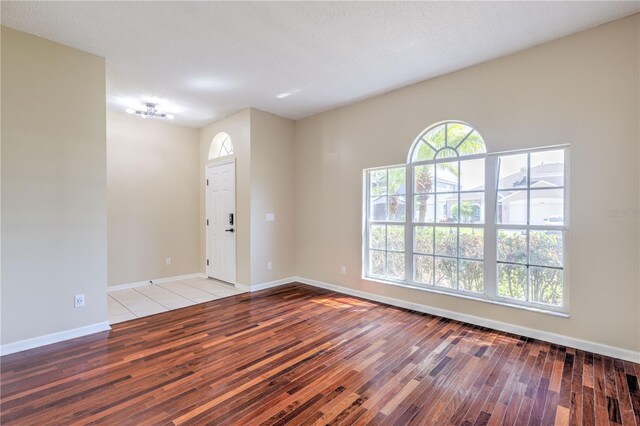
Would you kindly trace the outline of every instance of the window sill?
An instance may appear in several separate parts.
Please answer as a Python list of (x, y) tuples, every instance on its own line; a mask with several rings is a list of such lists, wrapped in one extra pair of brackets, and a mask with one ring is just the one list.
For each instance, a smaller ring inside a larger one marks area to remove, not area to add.
[(432, 293), (475, 301), (512, 308), (564, 318), (568, 318), (570, 317), (569, 313), (563, 311), (549, 310), (533, 306), (528, 306), (515, 303), (510, 303), (505, 301), (485, 298), (474, 296), (472, 294), (455, 292), (423, 287), (406, 283), (394, 281), (390, 281), (364, 276), (361, 278), (366, 281), (374, 282), (389, 285)]

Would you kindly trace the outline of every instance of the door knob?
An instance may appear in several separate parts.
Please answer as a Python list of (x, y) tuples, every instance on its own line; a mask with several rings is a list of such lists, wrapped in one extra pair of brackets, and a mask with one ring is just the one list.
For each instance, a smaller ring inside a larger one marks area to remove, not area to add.
[(226, 229), (225, 232), (235, 232), (233, 228), (229, 228), (231, 229)]

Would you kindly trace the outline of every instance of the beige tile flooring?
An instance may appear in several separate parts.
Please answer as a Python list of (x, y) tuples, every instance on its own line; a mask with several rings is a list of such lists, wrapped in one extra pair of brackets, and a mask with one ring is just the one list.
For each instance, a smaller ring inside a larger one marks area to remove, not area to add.
[(108, 293), (108, 314), (109, 322), (113, 324), (188, 306), (242, 293), (245, 292), (229, 284), (220, 282), (210, 279), (193, 278), (166, 282), (127, 289), (112, 291)]

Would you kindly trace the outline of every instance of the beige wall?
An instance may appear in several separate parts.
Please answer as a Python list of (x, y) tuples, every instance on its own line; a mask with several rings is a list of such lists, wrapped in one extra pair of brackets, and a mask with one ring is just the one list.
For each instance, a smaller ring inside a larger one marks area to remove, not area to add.
[[(3, 344), (63, 331), (106, 321), (107, 248), (105, 114), (105, 64), (102, 58), (33, 36), (2, 27), (1, 38), (1, 119), (2, 161), (1, 168), (2, 220), (1, 327)], [(86, 294), (86, 307), (75, 309), (73, 303), (75, 294)]]
[[(295, 276), (295, 199), (294, 195), (295, 169), (294, 147), (295, 127), (294, 121), (251, 108), (251, 281), (253, 285)], [(266, 221), (266, 213), (275, 213), (275, 221)], [(268, 270), (267, 265), (268, 261), (272, 261), (272, 270)]]
[[(297, 275), (312, 279), (435, 307), (640, 352), (639, 220), (637, 216), (607, 217), (605, 209), (635, 212), (639, 207), (640, 182), (639, 167), (639, 55), (640, 49), (639, 14), (525, 51), (299, 121), (296, 128)], [(570, 209), (570, 319), (507, 307), (361, 280), (362, 172), (364, 168), (404, 163), (412, 141), (428, 125), (446, 119), (461, 119), (479, 128), (490, 152), (571, 143)], [(340, 275), (340, 265), (347, 266), (347, 275)]]
[[(112, 285), (135, 282), (200, 272), (199, 181), (199, 130), (178, 126), (168, 123), (110, 111), (107, 115), (107, 185), (108, 207), (108, 284)], [(165, 258), (171, 258), (171, 266), (166, 265)]]
[(236, 249), (237, 270), (236, 277), (237, 282), (247, 286), (251, 284), (250, 242), (251, 218), (250, 214), (251, 190), (251, 109), (245, 109), (226, 118), (206, 126), (200, 130), (200, 165), (199, 169), (200, 183), (199, 187), (200, 201), (200, 270), (205, 273), (206, 267), (205, 261), (206, 257), (205, 218), (205, 167), (208, 161), (209, 148), (214, 137), (220, 132), (226, 132), (230, 137), (233, 144), (236, 162)]

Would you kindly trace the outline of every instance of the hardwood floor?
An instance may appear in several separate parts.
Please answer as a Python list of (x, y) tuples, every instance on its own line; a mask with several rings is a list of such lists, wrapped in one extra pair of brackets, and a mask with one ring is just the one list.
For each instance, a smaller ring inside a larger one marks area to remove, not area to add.
[(124, 424), (221, 424), (225, 425), (292, 424), (472, 425), (497, 424), (613, 424), (636, 425), (640, 424), (640, 365), (420, 313), (412, 312), (302, 285), (288, 285), (251, 294), (244, 294), (118, 324), (110, 331), (1, 358), (1, 423), (27, 425)]

